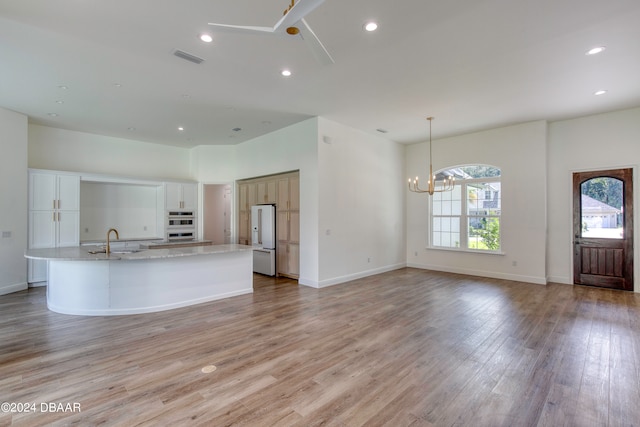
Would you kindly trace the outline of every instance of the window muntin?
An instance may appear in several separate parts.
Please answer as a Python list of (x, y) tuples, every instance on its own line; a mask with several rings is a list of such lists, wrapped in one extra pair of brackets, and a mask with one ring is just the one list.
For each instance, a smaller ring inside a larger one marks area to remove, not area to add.
[(431, 224), (430, 247), (442, 248), (496, 252), (500, 251), (500, 240), (501, 190), (500, 169), (486, 165), (472, 165), (442, 171), (436, 176), (456, 176), (456, 185), (453, 191), (436, 193), (432, 196), (431, 211)]

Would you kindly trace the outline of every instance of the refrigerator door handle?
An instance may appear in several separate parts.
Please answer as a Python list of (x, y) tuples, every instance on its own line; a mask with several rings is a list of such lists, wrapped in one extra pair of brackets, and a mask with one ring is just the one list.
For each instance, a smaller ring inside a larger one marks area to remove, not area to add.
[(258, 243), (261, 244), (262, 244), (262, 209), (258, 209)]

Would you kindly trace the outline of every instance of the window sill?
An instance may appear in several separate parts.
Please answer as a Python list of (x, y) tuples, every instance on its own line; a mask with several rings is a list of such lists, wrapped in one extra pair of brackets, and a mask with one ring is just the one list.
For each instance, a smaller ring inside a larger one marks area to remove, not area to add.
[(428, 250), (444, 251), (448, 252), (471, 253), (477, 254), (494, 255), (503, 256), (507, 254), (502, 251), (493, 251), (481, 250), (467, 249), (457, 248), (437, 247), (429, 246), (425, 248)]

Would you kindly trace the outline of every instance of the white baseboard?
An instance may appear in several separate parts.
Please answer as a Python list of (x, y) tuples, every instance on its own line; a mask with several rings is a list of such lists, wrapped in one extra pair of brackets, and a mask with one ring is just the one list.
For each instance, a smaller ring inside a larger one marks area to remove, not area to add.
[(318, 288), (322, 288), (335, 285), (370, 276), (382, 273), (399, 269), (406, 267), (405, 263), (391, 265), (355, 273), (324, 280), (318, 282), (300, 279), (299, 283), (303, 285)]
[(3, 295), (28, 289), (28, 284), (25, 282), (21, 283), (15, 284), (1, 286), (0, 289), (0, 295)]
[(433, 265), (427, 265), (408, 263), (407, 267), (452, 273), (491, 278), (500, 279), (523, 282), (537, 284), (546, 285), (547, 281), (545, 277), (530, 276), (487, 271), (474, 270), (470, 269), (445, 267)]
[(44, 287), (48, 286), (47, 285), (47, 281), (42, 281), (38, 282), (31, 282), (28, 284), (29, 288)]
[(573, 284), (573, 280), (571, 277), (561, 276), (548, 276), (547, 278), (547, 282), (550, 283), (571, 284)]

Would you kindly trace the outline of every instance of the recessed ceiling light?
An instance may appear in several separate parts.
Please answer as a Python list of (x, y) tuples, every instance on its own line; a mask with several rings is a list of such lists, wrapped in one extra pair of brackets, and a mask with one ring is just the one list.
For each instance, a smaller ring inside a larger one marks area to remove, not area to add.
[(184, 127), (181, 126), (179, 127), (178, 128), (179, 131), (184, 131)]
[(603, 95), (607, 93), (607, 90), (599, 90), (595, 92), (594, 91), (594, 95), (599, 96), (599, 95)]
[(213, 39), (211, 35), (204, 33), (202, 34), (200, 34), (199, 37), (200, 40), (206, 43), (208, 43), (212, 42)]
[(55, 102), (58, 104), (64, 104), (64, 101), (62, 100), (56, 100)]
[(56, 113), (49, 112), (51, 113), (46, 113), (51, 117), (56, 117), (59, 115)]
[(365, 31), (371, 32), (376, 30), (378, 28), (378, 24), (375, 22), (367, 22), (363, 27)]
[(285, 69), (281, 71), (281, 75), (285, 77), (288, 77), (292, 75), (292, 72), (290, 70), (286, 69)]
[(58, 88), (63, 90), (67, 90), (68, 88), (68, 86), (64, 85), (59, 85)]
[(114, 83), (114, 87), (121, 88), (122, 86), (122, 84), (118, 83)]
[(592, 48), (585, 53), (587, 55), (594, 55), (602, 52), (606, 49), (605, 46), (598, 46)]

